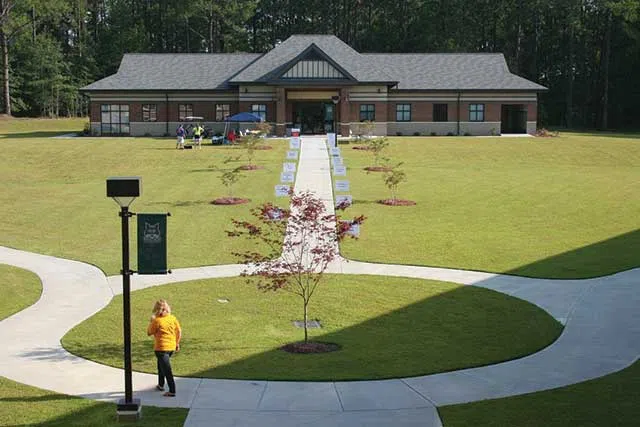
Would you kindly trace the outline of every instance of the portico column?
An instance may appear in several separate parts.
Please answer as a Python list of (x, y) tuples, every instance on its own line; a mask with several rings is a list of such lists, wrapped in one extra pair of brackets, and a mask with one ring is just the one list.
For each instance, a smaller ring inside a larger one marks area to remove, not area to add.
[(338, 133), (344, 136), (349, 136), (350, 124), (352, 119), (351, 117), (349, 96), (349, 92), (348, 88), (341, 88), (340, 91), (339, 116), (338, 117), (340, 122), (338, 128)]
[(275, 132), (277, 136), (285, 136), (286, 132), (286, 93), (285, 88), (281, 87), (276, 87), (276, 121)]

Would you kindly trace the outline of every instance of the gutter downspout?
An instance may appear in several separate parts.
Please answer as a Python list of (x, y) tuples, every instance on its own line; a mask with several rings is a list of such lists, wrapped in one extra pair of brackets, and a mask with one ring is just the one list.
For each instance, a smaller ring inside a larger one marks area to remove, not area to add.
[(460, 105), (461, 93), (458, 89), (457, 98), (457, 136), (460, 136)]
[(165, 136), (170, 136), (169, 131), (169, 108), (168, 93), (165, 93), (165, 119), (166, 129)]

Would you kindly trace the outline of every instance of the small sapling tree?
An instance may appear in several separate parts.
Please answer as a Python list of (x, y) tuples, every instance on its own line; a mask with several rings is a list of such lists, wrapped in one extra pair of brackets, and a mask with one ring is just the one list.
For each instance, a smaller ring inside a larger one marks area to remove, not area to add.
[[(328, 213), (323, 201), (310, 191), (291, 195), (290, 209), (280, 209), (269, 203), (250, 210), (254, 219), (250, 221), (232, 220), (234, 229), (226, 233), (231, 237), (243, 237), (254, 241), (261, 250), (233, 254), (248, 266), (242, 274), (250, 281), (257, 280), (257, 287), (264, 291), (273, 291), (282, 290), (300, 297), (303, 317), (304, 343), (308, 343), (308, 310), (310, 301), (315, 293), (327, 267), (338, 255), (338, 242), (348, 236), (349, 227), (345, 227), (334, 214)], [(351, 224), (361, 224), (365, 218), (361, 216), (350, 221)], [(274, 210), (278, 212), (276, 219), (273, 214)]]
[(367, 144), (369, 148), (367, 149), (374, 155), (374, 164), (376, 167), (379, 166), (380, 162), (383, 158), (381, 153), (388, 147), (390, 143), (387, 137), (381, 137), (379, 138), (373, 138), (368, 140)]
[(400, 169), (403, 163), (401, 162), (397, 164), (388, 168), (388, 169), (384, 174), (383, 179), (385, 184), (389, 189), (391, 193), (391, 200), (392, 204), (396, 202), (397, 198), (397, 190), (399, 185), (403, 182), (407, 181), (406, 173)]
[[(233, 192), (235, 184), (242, 178), (242, 166), (227, 166), (223, 167), (213, 166), (213, 169), (220, 172), (219, 178), (222, 184), (227, 188), (228, 198), (229, 200), (233, 200), (234, 198)], [(237, 162), (239, 158), (233, 158), (229, 157), (224, 160), (223, 165), (229, 165), (230, 163)]]

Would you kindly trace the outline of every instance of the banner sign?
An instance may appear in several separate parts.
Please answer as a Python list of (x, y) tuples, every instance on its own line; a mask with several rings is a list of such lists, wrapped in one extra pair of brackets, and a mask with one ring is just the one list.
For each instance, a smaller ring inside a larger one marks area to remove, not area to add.
[(298, 151), (292, 150), (291, 151), (287, 151), (287, 153), (286, 158), (290, 160), (297, 160), (298, 158)]
[(349, 206), (352, 204), (352, 196), (350, 195), (336, 195), (335, 198), (335, 202), (336, 206), (343, 204), (345, 204)]
[(137, 274), (167, 274), (167, 214), (137, 214), (138, 263), (137, 270)]
[(338, 191), (342, 192), (349, 191), (350, 186), (349, 181), (343, 180), (342, 181), (338, 180), (339, 181), (335, 181), (335, 190)]
[(296, 163), (289, 162), (285, 162), (284, 164), (283, 162), (283, 172), (296, 172)]
[(275, 196), (278, 197), (284, 197), (289, 196), (290, 189), (290, 185), (276, 185), (275, 188)]
[(346, 176), (346, 166), (334, 166), (334, 170), (333, 172), (334, 176)]
[(330, 148), (336, 147), (336, 134), (334, 133), (327, 133), (327, 143)]
[(295, 180), (295, 174), (290, 172), (285, 172), (281, 173), (281, 182), (284, 183), (293, 183)]
[(298, 137), (291, 137), (289, 146), (290, 150), (299, 150), (300, 148), (300, 138)]

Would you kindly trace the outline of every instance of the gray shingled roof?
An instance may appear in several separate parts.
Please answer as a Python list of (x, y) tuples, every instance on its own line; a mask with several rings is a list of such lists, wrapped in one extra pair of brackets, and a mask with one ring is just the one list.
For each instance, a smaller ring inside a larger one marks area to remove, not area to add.
[(275, 77), (275, 73), (284, 71), (281, 67), (297, 57), (313, 44), (359, 82), (397, 83), (396, 89), (439, 90), (546, 90), (542, 86), (510, 73), (503, 55), (486, 53), (430, 54), (360, 54), (333, 35), (293, 35), (265, 55), (244, 53), (224, 54), (125, 54), (117, 73), (84, 87), (85, 91), (116, 90), (228, 90), (230, 85), (247, 82), (265, 82)]
[(394, 82), (398, 80), (387, 73), (381, 68), (375, 66), (370, 57), (360, 54), (334, 35), (293, 35), (277, 46), (245, 69), (232, 79), (231, 83), (240, 83), (258, 81), (267, 81), (274, 77), (274, 73), (283, 65), (292, 60), (313, 44), (328, 56), (337, 64), (357, 80), (361, 82)]
[(546, 90), (545, 87), (518, 76), (510, 73), (503, 55), (498, 53), (461, 53), (457, 54), (362, 54), (375, 62), (398, 81), (397, 89), (454, 90), (460, 89), (465, 90)]
[(81, 89), (86, 91), (101, 90), (219, 90), (229, 89), (228, 80), (236, 73), (261, 56), (257, 54), (242, 53), (224, 54), (136, 54), (125, 54), (117, 73), (95, 82)]

